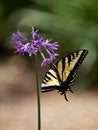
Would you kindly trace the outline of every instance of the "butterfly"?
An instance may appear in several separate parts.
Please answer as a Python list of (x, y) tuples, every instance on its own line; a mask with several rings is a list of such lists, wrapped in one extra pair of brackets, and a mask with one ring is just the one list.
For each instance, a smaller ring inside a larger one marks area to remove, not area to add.
[(41, 88), (41, 92), (48, 92), (53, 90), (57, 90), (61, 95), (64, 95), (65, 100), (68, 101), (66, 94), (67, 91), (70, 91), (72, 94), (73, 92), (71, 88), (74, 80), (76, 76), (76, 73), (78, 68), (81, 64), (88, 53), (88, 50), (85, 50), (83, 49), (81, 50), (76, 51), (71, 54), (68, 55), (64, 57), (59, 61), (55, 64), (54, 63), (50, 64), (50, 68), (46, 73), (42, 82)]

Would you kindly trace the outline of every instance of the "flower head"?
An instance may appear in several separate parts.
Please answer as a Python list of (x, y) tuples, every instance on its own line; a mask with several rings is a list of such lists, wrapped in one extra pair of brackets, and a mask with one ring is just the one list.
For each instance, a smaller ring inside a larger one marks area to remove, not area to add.
[[(23, 36), (22, 35), (19, 30), (18, 30), (16, 34), (14, 32), (12, 35), (12, 42), (16, 43), (15, 47), (16, 51), (14, 52), (21, 54), (28, 53), (30, 57), (31, 56), (34, 55), (32, 54), (36, 55), (38, 51), (39, 51), (43, 59), (41, 66), (45, 66), (46, 64), (50, 64), (56, 57), (57, 56), (59, 55), (54, 52), (54, 51), (58, 49), (58, 45), (57, 42), (52, 43), (54, 44), (50, 43), (52, 41), (47, 39), (46, 41), (43, 37), (42, 38), (39, 34), (38, 36), (38, 30), (34, 30), (33, 26), (32, 29), (32, 33), (31, 31), (32, 37), (32, 38), (30, 42), (29, 43), (28, 39)], [(45, 57), (42, 51), (43, 49), (41, 48), (44, 48), (48, 55), (48, 58)]]

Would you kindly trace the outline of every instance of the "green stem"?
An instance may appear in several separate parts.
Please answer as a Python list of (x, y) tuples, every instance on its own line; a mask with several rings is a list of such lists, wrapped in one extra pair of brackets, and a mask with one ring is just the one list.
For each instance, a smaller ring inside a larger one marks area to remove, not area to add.
[(37, 93), (37, 97), (38, 111), (38, 130), (41, 130), (41, 118), (40, 105), (40, 89), (39, 84), (38, 71), (38, 58), (39, 57), (35, 56), (35, 61), (36, 75), (36, 81)]

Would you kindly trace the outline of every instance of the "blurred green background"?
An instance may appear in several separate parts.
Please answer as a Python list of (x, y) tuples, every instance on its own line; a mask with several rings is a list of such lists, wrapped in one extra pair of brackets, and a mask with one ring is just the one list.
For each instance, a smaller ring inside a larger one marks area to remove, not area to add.
[[(98, 81), (97, 82), (98, 72), (98, 1), (96, 0), (59, 0), (24, 0), (11, 0), (7, 1), (5, 0), (1, 0), (0, 3), (0, 58), (2, 59), (0, 62), (5, 61), (9, 56), (13, 55), (13, 44), (10, 43), (11, 38), (11, 34), (19, 29), (26, 37), (30, 37), (31, 27), (33, 26), (37, 29), (41, 30), (40, 31), (40, 35), (44, 37), (49, 39), (53, 39), (53, 41), (58, 41), (60, 46), (59, 48), (59, 52), (60, 56), (58, 59), (65, 55), (74, 51), (78, 49), (82, 49), (83, 48), (89, 50), (89, 53), (84, 62), (85, 62), (81, 68), (80, 72), (79, 81), (77, 79), (77, 82), (81, 83), (85, 82), (85, 86), (94, 90), (97, 89)], [(86, 79), (84, 82), (84, 76)], [(93, 84), (93, 89), (92, 87)]]

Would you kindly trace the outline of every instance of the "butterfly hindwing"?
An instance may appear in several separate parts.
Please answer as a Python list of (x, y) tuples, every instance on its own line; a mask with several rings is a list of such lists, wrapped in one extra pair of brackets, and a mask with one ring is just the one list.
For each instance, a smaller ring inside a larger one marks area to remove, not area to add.
[(70, 87), (72, 86), (73, 80), (74, 80), (76, 75), (76, 71), (83, 61), (88, 52), (87, 50), (79, 50), (75, 52), (62, 58), (60, 61), (55, 64), (52, 64), (51, 68), (48, 71), (45, 75), (45, 76), (42, 82), (42, 89), (41, 87), (42, 92), (46, 92), (51, 91), (55, 89), (56, 89), (62, 94), (64, 94), (66, 100), (68, 101), (66, 97), (66, 96), (65, 92), (69, 90), (69, 91), (73, 92), (72, 91)]
[(41, 84), (42, 89), (41, 87), (42, 92), (45, 92), (50, 91), (55, 89), (54, 86), (60, 86), (60, 84), (56, 73), (55, 70), (53, 70), (52, 66), (47, 72), (44, 77), (43, 81), (42, 82), (42, 86)]

